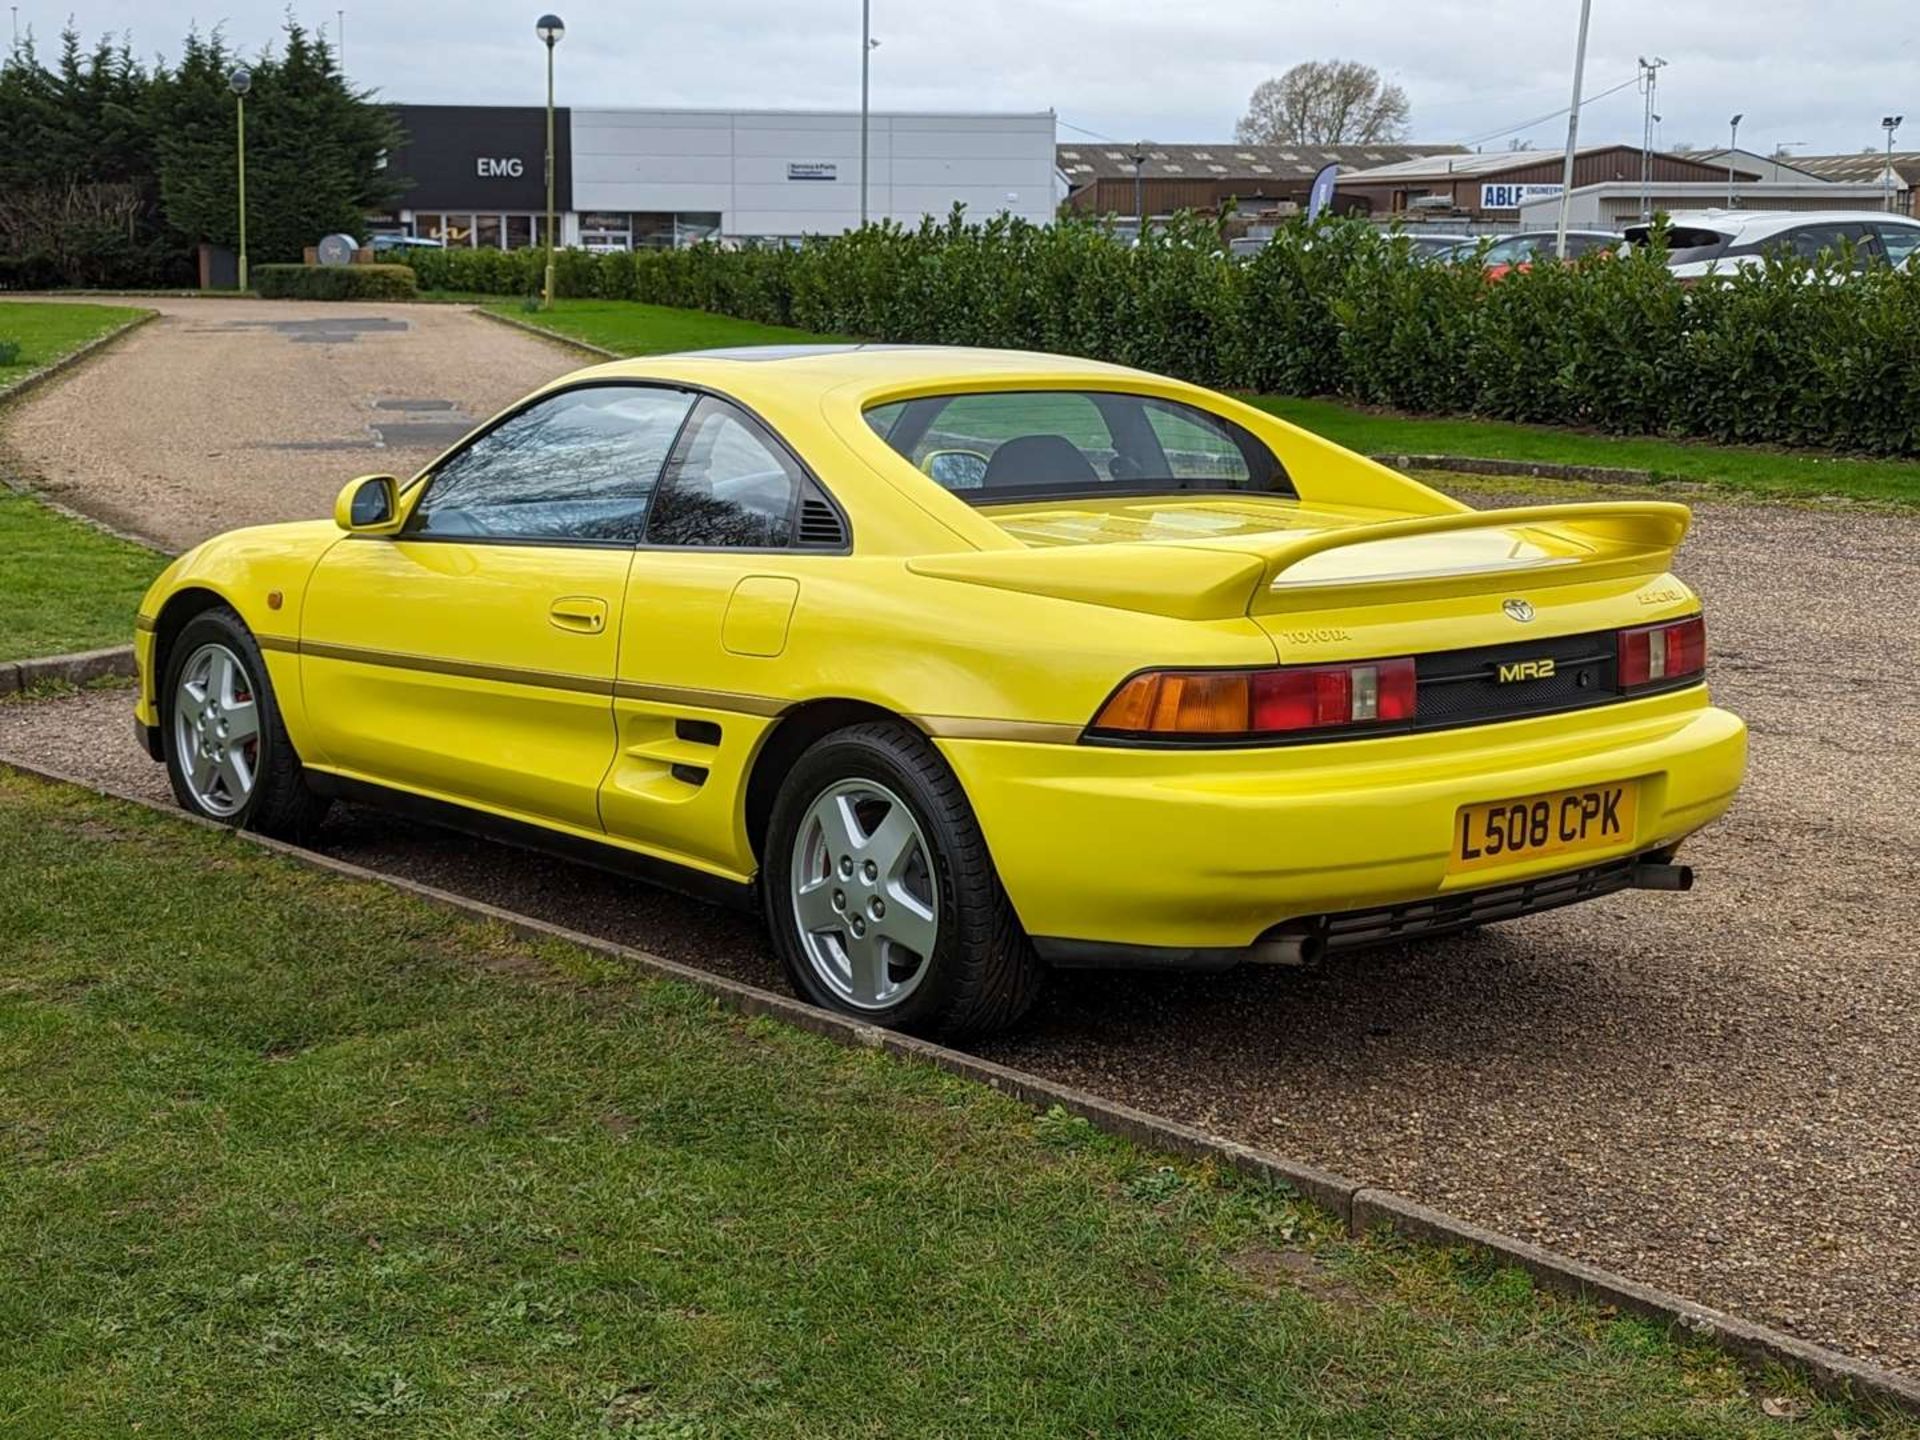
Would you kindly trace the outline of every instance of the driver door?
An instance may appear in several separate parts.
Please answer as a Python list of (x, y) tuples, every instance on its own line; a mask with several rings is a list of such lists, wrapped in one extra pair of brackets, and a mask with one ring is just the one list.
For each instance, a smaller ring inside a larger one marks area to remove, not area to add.
[(628, 575), (659, 471), (694, 400), (687, 392), (656, 386), (598, 383), (543, 396), (479, 434), (429, 472), (399, 535), (348, 537), (328, 550), (311, 578), (301, 618), (301, 678), (319, 767), (368, 781), (550, 825), (600, 832), (597, 792), (614, 754), (613, 686)]

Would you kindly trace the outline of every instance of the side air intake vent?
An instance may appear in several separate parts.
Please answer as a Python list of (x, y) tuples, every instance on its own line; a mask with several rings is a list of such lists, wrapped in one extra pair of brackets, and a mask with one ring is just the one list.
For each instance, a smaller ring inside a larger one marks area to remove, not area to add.
[(845, 525), (837, 511), (825, 500), (815, 496), (807, 496), (802, 500), (798, 528), (798, 545), (802, 547), (835, 549), (845, 547), (848, 542)]

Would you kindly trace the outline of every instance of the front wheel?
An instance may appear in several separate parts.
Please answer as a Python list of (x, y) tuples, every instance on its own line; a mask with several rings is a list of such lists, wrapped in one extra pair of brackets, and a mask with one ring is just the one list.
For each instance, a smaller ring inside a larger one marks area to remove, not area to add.
[(225, 607), (214, 607), (190, 619), (174, 641), (160, 691), (163, 698), (161, 734), (168, 775), (180, 806), (207, 819), (295, 841), (311, 838), (328, 804), (307, 787), (298, 757), (285, 731), (261, 652), (240, 616)]
[(957, 1039), (1004, 1029), (1025, 1014), (1037, 992), (1042, 969), (999, 881), (977, 822), (956, 777), (923, 738), (897, 724), (871, 722), (832, 733), (806, 751), (790, 773), (773, 808), (763, 869), (763, 901), (767, 922), (797, 992), (816, 1004), (893, 1028)]

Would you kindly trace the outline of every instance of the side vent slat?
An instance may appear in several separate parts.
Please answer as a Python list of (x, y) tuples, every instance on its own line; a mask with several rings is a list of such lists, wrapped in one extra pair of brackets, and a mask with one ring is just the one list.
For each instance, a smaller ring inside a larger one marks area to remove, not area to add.
[(798, 525), (798, 544), (803, 547), (816, 548), (842, 548), (848, 543), (845, 527), (837, 511), (826, 501), (814, 496), (807, 496), (802, 501)]

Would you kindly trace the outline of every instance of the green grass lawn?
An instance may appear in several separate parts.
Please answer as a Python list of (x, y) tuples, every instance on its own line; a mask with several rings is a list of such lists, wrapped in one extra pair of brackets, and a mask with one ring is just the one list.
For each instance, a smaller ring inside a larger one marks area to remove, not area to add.
[[(1342, 444), (1369, 454), (1437, 454), (1648, 470), (1657, 480), (1710, 484), (1767, 496), (1806, 499), (1835, 496), (1920, 505), (1920, 462), (1876, 460), (1642, 438), (1613, 437), (1554, 427), (1465, 419), (1425, 418), (1375, 412), (1329, 400), (1258, 396), (1251, 403)], [(841, 339), (693, 311), (619, 301), (560, 301), (550, 315), (526, 314), (517, 303), (492, 303), (487, 307), (624, 354), (636, 355), (728, 345)]]
[(551, 312), (528, 311), (518, 302), (489, 302), (485, 309), (630, 356), (729, 346), (830, 341), (842, 338), (700, 312), (631, 302), (560, 299)]
[(144, 311), (120, 306), (0, 301), (0, 342), (14, 342), (20, 352), (11, 363), (0, 363), (0, 393), (14, 381), (115, 328), (138, 318)]
[[(20, 659), (128, 643), (138, 599), (166, 561), (149, 550), (110, 537), (22, 496), (0, 489), (0, 660)], [(10, 383), (143, 314), (142, 310), (117, 306), (0, 301), (0, 340), (16, 341), (20, 352), (14, 364), (0, 364), (0, 399)]]
[[(702, 995), (559, 944), (533, 944), (375, 886), (330, 876), (167, 817), (0, 770), (0, 1431), (25, 1436), (415, 1435), (528, 1437), (1161, 1436), (1821, 1436), (1877, 1421), (1880, 1436), (1915, 1436), (1912, 1424), (1806, 1401), (1789, 1378), (1748, 1379), (1721, 1353), (1641, 1321), (1534, 1292), (1522, 1272), (1384, 1237), (1358, 1242), (1285, 1194), (1160, 1158), (938, 1071), (720, 1011)], [(1790, 1430), (1761, 1412), (1780, 1396), (1808, 1417)]]
[(22, 659), (130, 643), (136, 604), (167, 561), (155, 552), (115, 538), (50, 509), (31, 498), (0, 490), (0, 660)]

